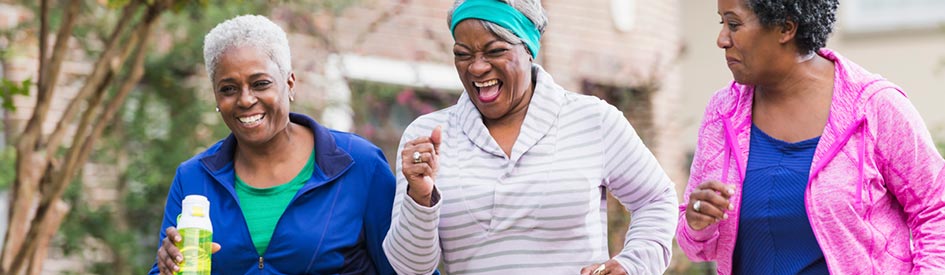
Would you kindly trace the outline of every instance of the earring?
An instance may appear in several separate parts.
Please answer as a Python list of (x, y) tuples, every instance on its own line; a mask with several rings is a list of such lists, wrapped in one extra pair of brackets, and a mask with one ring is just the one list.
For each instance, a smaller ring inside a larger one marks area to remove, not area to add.
[(294, 97), (290, 95), (289, 98), (290, 102), (294, 102)]
[(215, 108), (216, 113), (217, 112), (220, 112), (220, 110), (218, 106)]

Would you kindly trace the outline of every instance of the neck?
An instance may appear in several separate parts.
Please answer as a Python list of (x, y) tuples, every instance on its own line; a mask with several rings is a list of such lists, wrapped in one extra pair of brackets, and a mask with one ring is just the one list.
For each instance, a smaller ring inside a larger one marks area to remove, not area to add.
[(234, 161), (241, 163), (246, 167), (250, 167), (254, 170), (261, 168), (268, 167), (275, 163), (281, 163), (281, 161), (287, 160), (293, 155), (286, 153), (292, 151), (296, 144), (296, 140), (293, 135), (298, 127), (292, 123), (288, 123), (284, 130), (275, 135), (270, 141), (262, 144), (256, 144), (238, 143)]
[(755, 100), (759, 102), (766, 102), (771, 103), (802, 99), (817, 95), (824, 91), (832, 91), (834, 72), (833, 63), (825, 58), (815, 53), (811, 53), (813, 54), (796, 56), (785, 69), (778, 73), (769, 81), (755, 85)]

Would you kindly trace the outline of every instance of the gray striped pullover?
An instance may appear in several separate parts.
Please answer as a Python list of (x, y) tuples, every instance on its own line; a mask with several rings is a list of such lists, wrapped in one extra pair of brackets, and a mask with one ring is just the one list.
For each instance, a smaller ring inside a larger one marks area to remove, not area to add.
[(448, 275), (480, 274), (577, 274), (583, 266), (608, 260), (606, 216), (600, 187), (608, 188), (633, 214), (623, 250), (614, 258), (631, 274), (661, 274), (669, 264), (672, 239), (677, 221), (677, 199), (673, 184), (619, 110), (596, 98), (569, 92), (554, 83), (550, 76), (538, 66), (537, 84), (520, 133), (509, 156), (505, 155), (482, 122), (479, 112), (464, 93), (456, 105), (421, 117), (408, 126), (401, 140), (401, 149), (405, 142), (429, 134), (438, 125), (443, 126), (444, 138), (440, 148), (440, 167), (436, 179), (435, 191), (441, 198), (433, 207), (422, 207), (405, 194), (407, 183), (401, 171), (400, 152), (396, 161), (397, 191), (394, 204), (391, 227), (383, 244), (386, 255), (398, 274), (431, 274), (441, 261)]

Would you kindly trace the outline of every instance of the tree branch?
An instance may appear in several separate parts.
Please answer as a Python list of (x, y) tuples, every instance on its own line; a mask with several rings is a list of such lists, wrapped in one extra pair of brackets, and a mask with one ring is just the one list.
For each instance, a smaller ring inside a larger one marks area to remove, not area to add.
[[(53, 179), (51, 188), (52, 192), (43, 192), (44, 196), (44, 202), (46, 196), (55, 194), (60, 185), (64, 186), (71, 182), (72, 174), (77, 170), (79, 165), (84, 162), (81, 152), (85, 144), (94, 133), (91, 126), (96, 121), (100, 121), (104, 113), (96, 115), (105, 97), (110, 80), (102, 82), (100, 87), (96, 89), (94, 97), (88, 101), (88, 107), (83, 114), (75, 133), (72, 146), (68, 149), (63, 167), (53, 175)], [(128, 56), (136, 50), (141, 55), (143, 46), (140, 40), (149, 34), (147, 23), (142, 23), (133, 32), (116, 59), (122, 64), (127, 60)], [(111, 66), (107, 73), (107, 80), (116, 74), (119, 68)]]
[[(127, 27), (131, 26), (130, 21), (134, 16), (138, 9), (141, 1), (133, 1), (123, 8), (121, 16), (109, 38), (105, 48), (96, 62), (91, 73), (85, 83), (76, 96), (68, 105), (49, 138), (46, 144), (46, 154), (49, 158), (53, 158), (72, 120), (78, 111), (83, 100), (102, 87), (102, 84), (111, 81), (107, 74), (113, 70), (109, 65), (118, 53), (118, 46), (121, 42), (123, 34)], [(124, 59), (118, 60), (123, 62)]]
[[(27, 142), (21, 146), (27, 147), (25, 149), (35, 150), (41, 139), (42, 133), (42, 125), (45, 121), (53, 96), (53, 85), (55, 85), (68, 44), (69, 37), (72, 31), (81, 3), (79, 0), (72, 0), (66, 10), (57, 35), (57, 39), (51, 59), (47, 60), (45, 59), (48, 36), (46, 28), (48, 18), (43, 18), (41, 24), (40, 47), (40, 65), (37, 101), (30, 119), (23, 134), (21, 140)], [(41, 15), (48, 17), (48, 0), (44, 0)]]
[(40, 7), (40, 21), (38, 61), (37, 82), (37, 90), (43, 94), (44, 88), (43, 84), (46, 78), (44, 70), (46, 66), (46, 59), (48, 43), (49, 21), (48, 23), (49, 11), (49, 0), (41, 0)]

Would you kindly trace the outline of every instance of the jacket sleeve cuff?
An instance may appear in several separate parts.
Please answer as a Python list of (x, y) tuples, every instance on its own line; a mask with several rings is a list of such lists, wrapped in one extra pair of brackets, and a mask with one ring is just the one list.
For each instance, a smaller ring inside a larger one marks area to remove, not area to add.
[(683, 234), (684, 234), (686, 238), (695, 242), (705, 242), (710, 240), (719, 236), (718, 227), (718, 223), (710, 225), (705, 228), (701, 230), (695, 230), (691, 228), (688, 224), (684, 222), (682, 226), (684, 226)]
[(404, 202), (403, 210), (411, 216), (413, 221), (421, 221), (424, 223), (428, 223), (434, 227), (435, 227), (438, 222), (441, 196), (436, 187), (434, 186), (431, 197), (431, 206), (427, 207), (420, 204), (411, 197), (406, 195), (404, 197), (405, 204)]

